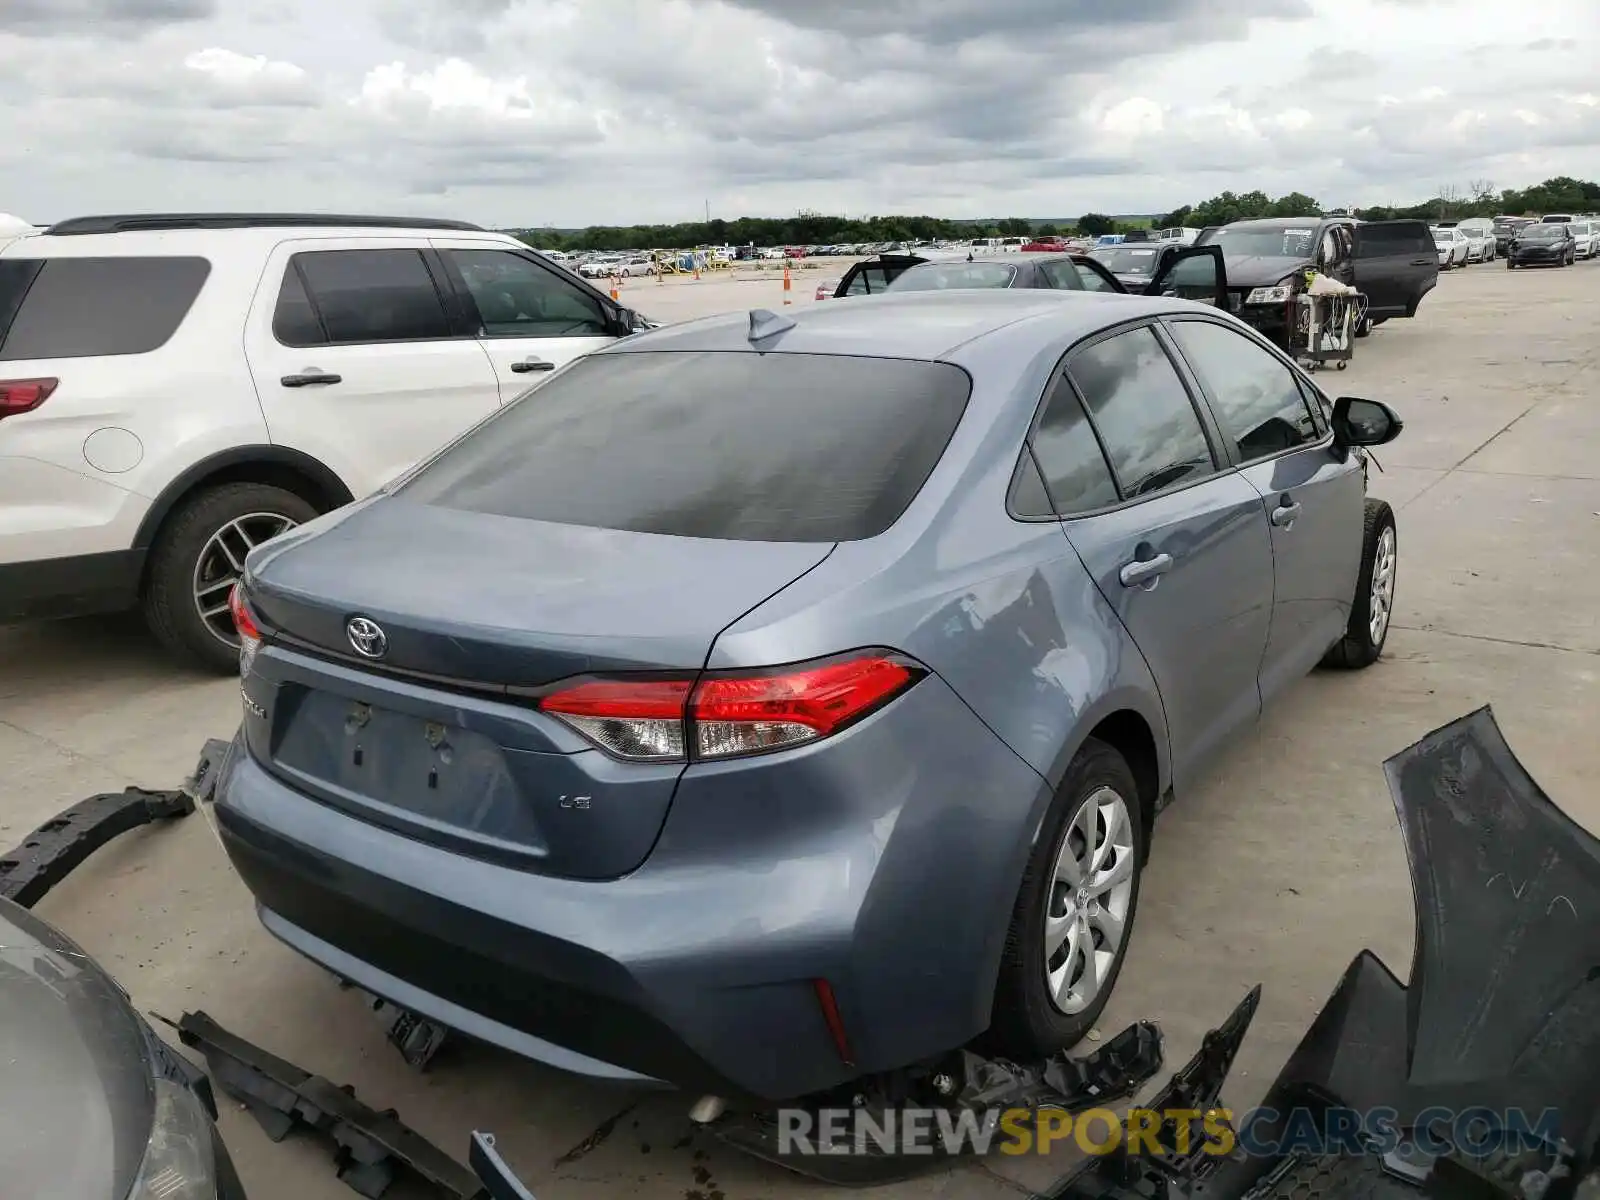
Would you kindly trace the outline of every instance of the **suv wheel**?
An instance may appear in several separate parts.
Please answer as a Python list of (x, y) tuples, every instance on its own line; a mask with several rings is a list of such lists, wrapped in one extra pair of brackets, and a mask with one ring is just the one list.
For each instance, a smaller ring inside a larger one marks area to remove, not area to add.
[(1137, 907), (1145, 841), (1137, 783), (1124, 757), (1114, 748), (1091, 737), (1069, 766), (1025, 870), (1003, 954), (987, 1041), (1001, 1055), (1023, 1061), (1057, 1052), (1078, 1042), (1092, 1029), (1108, 1002), (1122, 966)]
[(1329, 650), (1321, 666), (1356, 670), (1369, 666), (1381, 656), (1390, 627), (1398, 561), (1398, 548), (1396, 522), (1390, 506), (1381, 500), (1367, 499), (1365, 509), (1362, 560), (1346, 635)]
[(280, 488), (254, 483), (235, 483), (206, 490), (188, 499), (167, 519), (151, 551), (143, 599), (144, 616), (151, 630), (167, 649), (184, 660), (220, 674), (232, 674), (238, 670), (238, 641), (228, 605), (230, 589), (242, 572), (245, 556), (257, 545), (318, 515), (318, 510), (300, 496)]

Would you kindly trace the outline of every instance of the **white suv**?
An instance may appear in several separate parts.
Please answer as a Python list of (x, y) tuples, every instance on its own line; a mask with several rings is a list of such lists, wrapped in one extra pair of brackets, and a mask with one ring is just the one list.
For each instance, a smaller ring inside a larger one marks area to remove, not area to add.
[(236, 638), (226, 600), (248, 549), (280, 532), (374, 491), (561, 365), (647, 325), (641, 318), (513, 238), (462, 223), (388, 218), (227, 214), (79, 218), (0, 247), (0, 621), (87, 614), (140, 606), (159, 640), (182, 657), (227, 673), (236, 670)]

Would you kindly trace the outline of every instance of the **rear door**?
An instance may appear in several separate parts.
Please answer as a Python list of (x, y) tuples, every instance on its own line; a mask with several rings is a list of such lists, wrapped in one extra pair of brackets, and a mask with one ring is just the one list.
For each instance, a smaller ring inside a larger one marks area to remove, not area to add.
[(434, 239), (432, 243), (444, 265), (446, 278), (459, 296), (469, 326), (493, 365), (500, 403), (508, 402), (558, 367), (616, 340), (618, 332), (611, 308), (599, 292), (573, 277), (540, 261), (534, 253), (468, 239)]
[(1105, 292), (1116, 294), (1127, 294), (1127, 290), (1103, 264), (1086, 255), (1075, 255), (1070, 258), (1070, 265), (1075, 269), (1083, 290)]
[(1215, 306), (1224, 311), (1228, 311), (1227, 277), (1222, 249), (1217, 246), (1209, 245), (1183, 248), (1170, 255), (1144, 290), (1145, 295), (1175, 297)]
[(889, 284), (906, 270), (929, 260), (917, 255), (884, 255), (877, 258), (862, 261), (852, 266), (842, 278), (834, 293), (835, 298), (880, 294), (887, 290)]
[(1261, 662), (1261, 691), (1264, 701), (1312, 669), (1348, 624), (1359, 567), (1365, 488), (1361, 467), (1355, 457), (1334, 454), (1331, 434), (1308, 384), (1288, 362), (1245, 332), (1203, 317), (1166, 318), (1176, 349), (1197, 380), (1223, 437), (1223, 451), (1260, 495), (1272, 540), (1275, 586), (1270, 632)]
[(446, 308), (450, 290), (424, 240), (391, 238), (287, 240), (272, 253), (246, 324), (245, 346), (271, 441), (306, 452), (335, 469), (358, 498), (377, 489), (499, 407), (499, 390), (488, 357)]
[[(1034, 437), (1035, 451), (1070, 540), (1110, 605), (1117, 611), (1157, 680), (1166, 714), (1175, 780), (1181, 786), (1228, 733), (1259, 715), (1258, 667), (1267, 642), (1273, 598), (1273, 563), (1267, 520), (1259, 493), (1237, 473), (1220, 469), (1212, 444), (1215, 435), (1155, 329), (1146, 323), (1111, 333), (1073, 351)], [(1099, 448), (1111, 469), (1111, 487), (1097, 481)]]
[(1367, 296), (1369, 313), (1374, 316), (1401, 316), (1413, 313), (1422, 296), (1436, 284), (1439, 267), (1438, 254), (1426, 222), (1414, 220), (1378, 221), (1355, 225), (1355, 286)]

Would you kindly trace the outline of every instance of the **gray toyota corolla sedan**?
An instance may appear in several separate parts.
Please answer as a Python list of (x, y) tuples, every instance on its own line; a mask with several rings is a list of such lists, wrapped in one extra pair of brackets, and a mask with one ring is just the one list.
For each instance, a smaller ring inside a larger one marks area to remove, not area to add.
[(384, 490), (258, 548), (236, 593), (245, 716), (215, 801), (220, 834), (272, 934), (344, 979), (468, 1034), (575, 1072), (744, 1097), (789, 1098), (923, 1059), (977, 1039), (1013, 1057), (1055, 1050), (1082, 1037), (1105, 1005), (1129, 944), (1152, 817), (1195, 784), (1207, 756), (1318, 662), (1362, 667), (1382, 653), (1394, 591), (1397, 538), (1389, 506), (1366, 497), (1366, 452), (1400, 431), (1394, 412), (1370, 400), (1329, 401), (1288, 359), (1227, 314), (1181, 300), (1031, 289), (891, 295), (797, 311), (717, 317), (634, 336), (565, 368)]

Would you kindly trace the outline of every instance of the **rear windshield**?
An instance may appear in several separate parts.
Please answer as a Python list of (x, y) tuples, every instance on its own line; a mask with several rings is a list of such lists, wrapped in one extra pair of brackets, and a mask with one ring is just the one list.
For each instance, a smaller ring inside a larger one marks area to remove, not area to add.
[(966, 373), (950, 364), (883, 358), (752, 352), (632, 352), (603, 354), (580, 360), (457, 442), (396, 490), (410, 500), (445, 508), (591, 527), (713, 539), (820, 543), (864, 539), (883, 532), (898, 519), (930, 475), (960, 420), (972, 386)]
[(1152, 247), (1124, 246), (1100, 248), (1091, 251), (1091, 255), (1114, 273), (1149, 275), (1153, 274), (1157, 261), (1157, 250)]
[(211, 268), (207, 260), (193, 257), (130, 257), (84, 258), (67, 257), (47, 259), (0, 258), (0, 361), (127, 355), (151, 352), (170, 340), (192, 305)]
[(928, 263), (908, 270), (892, 281), (888, 291), (897, 292), (960, 289), (989, 289), (1009, 287), (1016, 275), (1017, 267), (1008, 264), (959, 262), (955, 263)]

